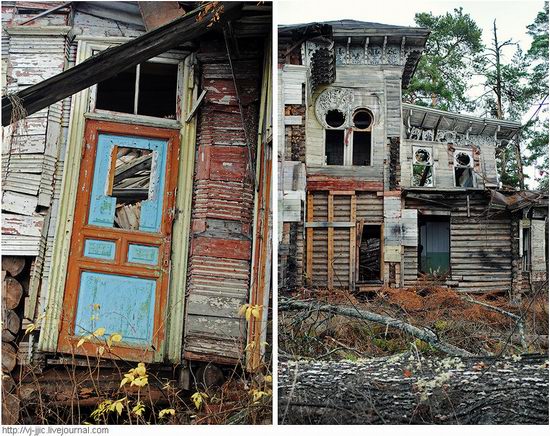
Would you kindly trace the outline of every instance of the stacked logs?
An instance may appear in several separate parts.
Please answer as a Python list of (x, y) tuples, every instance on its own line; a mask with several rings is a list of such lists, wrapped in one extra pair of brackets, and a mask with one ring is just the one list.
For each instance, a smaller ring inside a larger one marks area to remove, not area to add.
[(23, 301), (24, 289), (22, 278), (26, 265), (26, 259), (23, 257), (15, 257), (9, 256), (2, 258), (2, 368), (2, 423), (9, 425), (17, 423), (19, 415), (20, 403), (17, 394), (16, 384), (13, 379), (12, 374), (17, 363), (17, 350), (16, 341), (20, 335), (21, 325), (21, 319), (19, 315)]

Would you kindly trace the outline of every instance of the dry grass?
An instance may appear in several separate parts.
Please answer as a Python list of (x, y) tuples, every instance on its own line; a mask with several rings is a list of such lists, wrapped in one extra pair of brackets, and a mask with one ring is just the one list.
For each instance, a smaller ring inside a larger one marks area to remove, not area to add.
[[(527, 350), (520, 347), (517, 336), (516, 321), (509, 316), (468, 301), (465, 295), (444, 287), (427, 283), (420, 283), (414, 287), (397, 289), (384, 287), (368, 294), (352, 294), (344, 290), (308, 289), (303, 288), (293, 293), (292, 297), (300, 299), (315, 299), (324, 303), (351, 306), (399, 319), (419, 327), (425, 327), (435, 332), (442, 341), (447, 342), (476, 354), (520, 353), (525, 352), (547, 353), (547, 340), (540, 341), (537, 335), (548, 336), (548, 295), (544, 291), (534, 298), (526, 297), (519, 306), (512, 305), (505, 295), (495, 293), (471, 297), (476, 300), (518, 315), (523, 316), (528, 345)], [(356, 359), (361, 357), (384, 356), (413, 349), (430, 354), (438, 354), (429, 345), (406, 334), (375, 323), (316, 312), (302, 312), (290, 311), (279, 314), (279, 347), (281, 355), (319, 359)]]

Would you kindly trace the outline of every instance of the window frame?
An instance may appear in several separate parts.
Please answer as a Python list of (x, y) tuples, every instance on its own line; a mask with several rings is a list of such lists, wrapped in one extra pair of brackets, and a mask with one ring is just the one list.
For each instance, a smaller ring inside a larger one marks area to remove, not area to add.
[[(477, 181), (476, 174), (474, 168), (474, 154), (471, 149), (461, 148), (455, 148), (453, 155), (453, 180), (455, 188), (466, 189), (470, 189), (477, 188)], [(472, 176), (473, 186), (467, 187), (457, 185), (456, 170), (457, 168), (461, 168), (470, 169)], [(463, 153), (467, 154), (470, 158), (470, 164), (467, 166), (457, 165), (457, 161), (456, 158), (459, 153)]]
[[(433, 146), (416, 145), (412, 145), (412, 150), (411, 173), (411, 186), (417, 188), (436, 188), (436, 174), (433, 156)], [(415, 165), (420, 166), (427, 166), (431, 167), (432, 181), (431, 185), (418, 186), (414, 184), (414, 169)], [(430, 155), (430, 159), (428, 164), (416, 163), (415, 160), (415, 153), (420, 149), (424, 149), (428, 151)]]
[[(323, 166), (332, 167), (368, 168), (373, 166), (374, 150), (374, 128), (376, 121), (374, 111), (367, 107), (360, 107), (353, 110), (353, 111), (349, 117), (344, 114), (345, 119), (343, 124), (338, 127), (329, 127), (325, 120), (323, 128)], [(326, 132), (329, 130), (339, 130), (344, 132), (344, 140), (343, 165), (330, 165), (326, 163)], [(369, 165), (353, 165), (354, 133), (357, 132), (370, 132), (370, 146)], [(372, 121), (368, 128), (362, 129), (355, 127), (353, 123), (353, 119), (356, 114), (362, 111), (368, 112), (370, 114)]]
[[(147, 119), (166, 120), (181, 122), (181, 112), (178, 107), (176, 97), (175, 119), (163, 118), (139, 114), (137, 113), (139, 94), (139, 89), (141, 66), (144, 63), (152, 63), (163, 64), (178, 65), (176, 89), (176, 96), (181, 94), (182, 91), (180, 78), (182, 74), (183, 66), (183, 60), (181, 59), (170, 57), (157, 56), (135, 66), (136, 72), (136, 77), (135, 84), (137, 85), (134, 90), (134, 113), (122, 112), (96, 108), (98, 84), (93, 85), (90, 89), (87, 112), (92, 113), (109, 115), (138, 117)], [(102, 50), (94, 47), (92, 50), (92, 55), (95, 55)]]

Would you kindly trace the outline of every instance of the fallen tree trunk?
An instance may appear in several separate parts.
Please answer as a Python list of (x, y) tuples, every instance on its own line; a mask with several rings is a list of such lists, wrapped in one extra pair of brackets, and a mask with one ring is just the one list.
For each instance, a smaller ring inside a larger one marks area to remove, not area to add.
[(482, 357), (433, 359), (398, 356), (351, 362), (290, 361), (279, 363), (279, 424), (548, 424), (548, 357), (539, 354), (510, 358)]
[(435, 333), (427, 329), (419, 328), (400, 320), (354, 307), (327, 304), (311, 301), (304, 301), (286, 298), (280, 298), (278, 306), (279, 310), (312, 310), (350, 317), (362, 319), (398, 329), (415, 337), (427, 343), (436, 349), (450, 355), (467, 357), (473, 354), (451, 344), (440, 341)]

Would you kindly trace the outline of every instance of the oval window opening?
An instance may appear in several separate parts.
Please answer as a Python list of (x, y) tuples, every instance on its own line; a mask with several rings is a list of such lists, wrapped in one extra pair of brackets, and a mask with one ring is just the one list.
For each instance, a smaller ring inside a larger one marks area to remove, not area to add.
[(371, 126), (373, 119), (371, 113), (366, 110), (360, 110), (355, 113), (355, 114), (353, 118), (353, 122), (355, 127), (362, 130), (369, 128)]
[(343, 125), (345, 120), (344, 114), (340, 111), (336, 109), (333, 109), (328, 111), (325, 118), (327, 124), (331, 127), (335, 128), (339, 127)]
[(417, 149), (415, 153), (415, 159), (417, 163), (421, 163), (426, 164), (424, 163), (429, 163), (430, 159), (430, 154), (427, 150), (423, 149)]
[(461, 152), (456, 155), (456, 160), (459, 166), (470, 166), (471, 159), (469, 155), (465, 153)]

